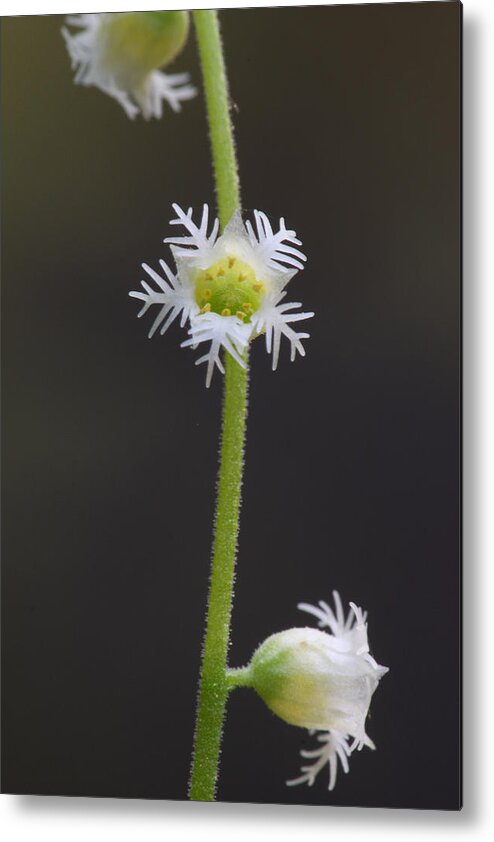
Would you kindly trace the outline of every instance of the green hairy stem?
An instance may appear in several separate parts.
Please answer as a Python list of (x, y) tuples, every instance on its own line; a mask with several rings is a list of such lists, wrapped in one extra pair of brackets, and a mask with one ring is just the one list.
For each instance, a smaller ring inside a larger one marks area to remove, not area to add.
[(230, 116), (228, 86), (218, 21), (217, 12), (200, 10), (193, 13), (200, 55), (208, 116), (220, 224), (222, 229), (226, 226), (236, 209), (240, 208), (240, 190), (232, 126)]
[[(227, 656), (229, 640), (238, 531), (247, 407), (248, 371), (240, 366), (230, 355), (226, 353), (221, 446), (210, 584), (207, 612), (189, 796), (192, 800), (211, 801), (215, 796), (221, 741), (227, 696), (233, 685), (227, 674)], [(200, 10), (193, 13), (201, 62), (209, 125), (220, 224), (222, 231), (240, 204), (239, 183), (232, 127), (230, 118), (228, 90), (217, 11)]]

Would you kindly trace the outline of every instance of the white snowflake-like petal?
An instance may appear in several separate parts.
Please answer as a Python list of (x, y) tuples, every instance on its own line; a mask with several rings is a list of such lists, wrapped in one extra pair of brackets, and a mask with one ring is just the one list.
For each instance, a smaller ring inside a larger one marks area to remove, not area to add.
[(146, 264), (141, 264), (147, 273), (155, 282), (162, 292), (154, 291), (145, 280), (140, 281), (144, 291), (130, 291), (128, 296), (142, 300), (144, 304), (138, 314), (138, 318), (142, 317), (152, 304), (161, 304), (162, 306), (151, 327), (147, 337), (152, 337), (161, 325), (160, 334), (164, 334), (173, 321), (181, 315), (181, 327), (185, 326), (186, 321), (194, 316), (200, 310), (194, 298), (192, 286), (184, 286), (167, 265), (163, 259), (159, 261), (166, 278), (161, 277), (156, 271)]
[(282, 334), (288, 339), (291, 345), (291, 362), (295, 359), (297, 351), (301, 356), (305, 356), (305, 351), (301, 340), (310, 337), (309, 333), (298, 333), (289, 326), (292, 323), (314, 317), (314, 312), (308, 312), (294, 313), (290, 311), (302, 306), (300, 302), (296, 302), (280, 304), (279, 302), (286, 296), (284, 291), (274, 297), (266, 296), (259, 309), (252, 317), (252, 322), (254, 329), (257, 334), (265, 331), (267, 352), (272, 354), (272, 367), (273, 371), (277, 369)]
[(139, 108), (131, 99), (128, 91), (123, 90), (117, 85), (109, 68), (104, 67), (102, 52), (98, 47), (98, 34), (104, 15), (98, 14), (81, 14), (66, 17), (66, 22), (71, 26), (78, 28), (82, 31), (73, 34), (64, 26), (61, 31), (71, 60), (71, 68), (75, 70), (74, 83), (86, 86), (95, 86), (119, 102), (129, 118), (134, 119), (139, 112)]
[(190, 338), (181, 343), (181, 347), (190, 347), (194, 349), (204, 342), (211, 342), (209, 352), (198, 359), (196, 365), (207, 362), (206, 387), (210, 386), (215, 364), (223, 374), (224, 368), (221, 362), (220, 353), (222, 348), (234, 358), (238, 364), (245, 368), (246, 364), (243, 355), (248, 345), (251, 331), (250, 326), (243, 324), (236, 316), (222, 316), (213, 312), (199, 314), (191, 319), (189, 332)]
[[(335, 604), (335, 610), (331, 609), (327, 603), (319, 600), (318, 607), (305, 603), (300, 603), (296, 606), (301, 610), (311, 614), (318, 619), (318, 626), (321, 628), (329, 627), (334, 636), (341, 636), (350, 630), (355, 625), (356, 620), (360, 619), (361, 623), (365, 623), (367, 612), (363, 612), (355, 606), (355, 610), (350, 611), (347, 618), (345, 619), (341, 598), (337, 591), (333, 591), (333, 597)], [(350, 604), (354, 610), (354, 604), (350, 603)]]
[(355, 746), (356, 740), (351, 745), (349, 736), (334, 730), (317, 734), (317, 740), (323, 745), (313, 750), (303, 750), (299, 753), (305, 758), (315, 758), (315, 763), (301, 767), (302, 775), (286, 782), (289, 787), (307, 783), (311, 787), (319, 773), (328, 763), (330, 772), (328, 790), (333, 790), (336, 783), (338, 764), (339, 760), (344, 772), (348, 774), (349, 768), (348, 760)]
[(319, 607), (304, 603), (298, 604), (298, 608), (317, 618), (319, 628), (329, 628), (335, 639), (335, 646), (339, 651), (356, 656), (360, 656), (377, 671), (379, 679), (387, 670), (376, 663), (369, 653), (367, 626), (367, 613), (353, 603), (349, 603), (351, 610), (345, 618), (340, 597), (337, 591), (333, 591), (335, 606), (335, 611), (323, 600), (318, 603)]
[(181, 103), (196, 97), (197, 89), (189, 83), (190, 77), (189, 73), (167, 74), (161, 71), (153, 71), (148, 77), (142, 89), (135, 89), (134, 94), (135, 98), (139, 105), (144, 118), (149, 119), (153, 117), (160, 119), (163, 113), (163, 101), (167, 102), (175, 113), (181, 112)]
[(201, 221), (198, 227), (192, 219), (193, 209), (189, 207), (186, 214), (178, 204), (171, 205), (178, 216), (170, 221), (170, 225), (182, 225), (189, 233), (185, 235), (164, 238), (164, 242), (171, 245), (174, 255), (181, 257), (198, 257), (206, 264), (213, 260), (212, 251), (217, 239), (219, 227), (219, 220), (215, 219), (211, 232), (208, 235), (209, 215), (209, 208), (207, 204), (203, 205)]
[(286, 272), (293, 268), (301, 270), (307, 258), (300, 249), (293, 247), (303, 245), (297, 237), (295, 231), (286, 228), (284, 218), (279, 220), (280, 230), (275, 233), (267, 216), (262, 212), (255, 209), (254, 214), (256, 229), (256, 233), (250, 221), (245, 223), (251, 245), (254, 251), (272, 270)]

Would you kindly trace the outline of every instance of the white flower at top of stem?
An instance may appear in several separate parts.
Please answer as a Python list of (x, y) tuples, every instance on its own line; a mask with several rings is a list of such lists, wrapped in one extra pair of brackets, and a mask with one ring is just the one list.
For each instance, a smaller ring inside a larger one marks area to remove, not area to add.
[(145, 270), (159, 288), (155, 290), (142, 280), (143, 291), (131, 291), (130, 295), (143, 301), (144, 305), (139, 314), (143, 315), (153, 303), (161, 306), (149, 333), (151, 337), (159, 327), (162, 335), (175, 318), (181, 317), (181, 327), (189, 321), (189, 337), (181, 346), (194, 348), (209, 342), (209, 350), (197, 360), (197, 364), (207, 362), (206, 386), (210, 385), (214, 368), (224, 371), (221, 355), (222, 350), (228, 353), (241, 365), (245, 366), (245, 351), (252, 340), (264, 333), (267, 351), (272, 355), (272, 370), (277, 368), (282, 335), (290, 342), (292, 361), (298, 353), (303, 356), (305, 352), (302, 342), (310, 334), (295, 331), (291, 324), (312, 317), (313, 312), (299, 312), (300, 303), (281, 303), (285, 297), (287, 284), (304, 265), (306, 258), (300, 249), (301, 243), (294, 231), (286, 228), (284, 220), (280, 219), (278, 230), (274, 231), (265, 213), (254, 211), (255, 228), (249, 220), (244, 224), (237, 210), (220, 237), (217, 218), (210, 227), (208, 206), (204, 205), (199, 225), (194, 222), (192, 208), (185, 211), (174, 203), (175, 218), (169, 224), (181, 226), (186, 233), (165, 238), (165, 243), (169, 244), (176, 264), (176, 274), (161, 260), (164, 278), (144, 264)]
[(173, 111), (180, 112), (182, 102), (193, 98), (198, 91), (189, 83), (189, 73), (167, 74), (158, 69), (169, 63), (181, 49), (186, 40), (188, 29), (188, 12), (109, 13), (72, 15), (66, 18), (67, 25), (77, 30), (61, 28), (75, 74), (74, 79), (76, 84), (96, 87), (116, 100), (126, 112), (127, 116), (133, 119), (140, 113), (146, 119), (163, 117), (163, 102), (167, 102)]

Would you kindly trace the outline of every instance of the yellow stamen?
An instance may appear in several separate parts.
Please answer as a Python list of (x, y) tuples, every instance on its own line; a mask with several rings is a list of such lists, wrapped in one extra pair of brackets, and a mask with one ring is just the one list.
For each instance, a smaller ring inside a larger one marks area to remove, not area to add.
[(222, 316), (230, 316), (231, 314), (231, 310), (228, 308), (224, 308), (221, 313)]
[(201, 309), (201, 313), (206, 313), (211, 311), (211, 305), (208, 301)]

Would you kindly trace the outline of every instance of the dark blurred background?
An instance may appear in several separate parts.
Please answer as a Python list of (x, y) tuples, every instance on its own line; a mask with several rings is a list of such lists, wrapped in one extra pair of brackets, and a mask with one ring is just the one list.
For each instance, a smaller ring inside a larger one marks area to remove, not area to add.
[[(289, 297), (316, 311), (305, 358), (290, 364), (286, 345), (276, 375), (260, 341), (254, 345), (246, 471), (230, 664), (245, 664), (257, 644), (272, 632), (307, 622), (295, 603), (329, 598), (333, 589), (368, 609), (371, 646), (377, 660), (391, 668), (374, 697), (368, 731), (378, 750), (358, 752), (330, 794), (325, 769), (312, 789), (284, 787), (300, 768), (298, 750), (314, 741), (273, 716), (250, 691), (237, 691), (229, 703), (218, 798), (239, 801), (456, 809), (459, 804), (459, 604), (460, 6), (456, 2), (222, 11), (245, 209), (259, 208), (297, 228), (309, 258), (306, 270), (292, 282)], [(217, 374), (209, 391), (178, 326), (151, 341), (127, 292), (140, 284), (140, 263), (165, 257), (171, 202), (196, 206), (214, 200), (202, 96), (158, 122), (129, 121), (117, 103), (98, 91), (74, 86), (58, 16), (2, 19), (3, 141), (3, 786), (5, 792), (181, 799), (186, 795), (208, 578), (222, 382)], [(201, 81), (194, 37), (173, 67)]]

